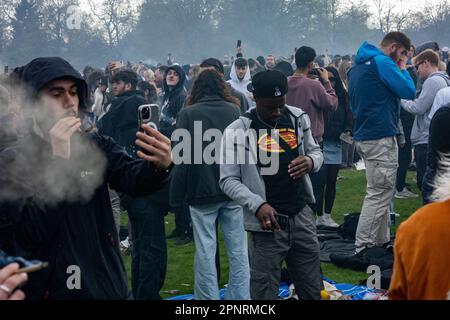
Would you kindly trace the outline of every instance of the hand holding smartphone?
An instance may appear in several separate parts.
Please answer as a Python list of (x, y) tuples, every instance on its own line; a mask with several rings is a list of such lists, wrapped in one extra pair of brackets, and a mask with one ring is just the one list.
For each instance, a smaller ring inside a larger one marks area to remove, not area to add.
[(108, 66), (110, 74), (113, 75), (117, 70), (122, 68), (123, 67), (123, 63), (120, 61), (113, 61), (109, 62)]
[(148, 125), (156, 130), (158, 130), (159, 124), (159, 106), (156, 104), (147, 104), (145, 105), (141, 105), (138, 109), (138, 126), (139, 124), (138, 130), (142, 132), (143, 132), (142, 126), (143, 124), (147, 124)]
[(281, 214), (275, 213), (275, 218), (277, 222), (280, 227), (280, 229), (284, 231), (288, 231), (289, 229), (289, 216)]
[[(148, 104), (144, 105), (141, 105), (138, 109), (138, 131), (139, 131), (145, 134), (145, 132), (142, 127), (143, 124), (146, 124), (153, 128), (153, 129), (158, 130), (159, 126), (159, 106), (156, 104)], [(148, 152), (147, 152), (141, 148), (142, 153), (148, 154)]]

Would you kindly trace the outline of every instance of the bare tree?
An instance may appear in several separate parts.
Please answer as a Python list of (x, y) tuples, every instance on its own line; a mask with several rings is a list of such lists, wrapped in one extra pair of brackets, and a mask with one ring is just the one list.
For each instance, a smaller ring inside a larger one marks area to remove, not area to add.
[(7, 43), (11, 40), (12, 36), (12, 22), (15, 21), (15, 10), (20, 0), (2, 0), (0, 3), (0, 48), (5, 47)]
[(374, 6), (375, 4), (376, 16), (377, 20), (379, 29), (382, 34), (386, 34), (392, 30), (395, 20), (395, 10), (397, 6), (397, 2), (389, 0), (373, 0)]
[(79, 0), (44, 0), (42, 9), (41, 9), (43, 28), (46, 32), (50, 41), (53, 43), (53, 47), (60, 55), (65, 45), (68, 40), (68, 25), (67, 27), (68, 11), (69, 7), (74, 6), (79, 6)]
[[(108, 44), (110, 47), (117, 46), (122, 38), (128, 33), (132, 31), (138, 20), (138, 16), (140, 1), (122, 0), (104, 0), (98, 1), (88, 0), (90, 11), (95, 21), (99, 26), (102, 32), (105, 36)], [(139, 1), (139, 4), (135, 3)]]
[(426, 23), (433, 28), (435, 32), (440, 32), (442, 27), (449, 24), (450, 20), (450, 4), (448, 0), (445, 0), (435, 4), (428, 4), (424, 10), (427, 14), (425, 23)]

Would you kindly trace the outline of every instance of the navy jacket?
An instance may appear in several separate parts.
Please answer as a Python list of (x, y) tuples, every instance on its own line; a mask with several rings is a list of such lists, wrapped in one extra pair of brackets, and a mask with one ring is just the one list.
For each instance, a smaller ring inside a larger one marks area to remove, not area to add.
[(365, 41), (358, 51), (355, 62), (355, 66), (350, 69), (348, 74), (349, 86), (350, 106), (354, 116), (354, 139), (358, 141), (375, 140), (387, 137), (394, 136), (400, 134), (398, 125), (400, 110), (400, 99), (414, 100), (416, 89), (413, 81), (407, 70), (400, 70), (396, 63), (390, 57), (385, 55), (380, 49), (366, 42)]

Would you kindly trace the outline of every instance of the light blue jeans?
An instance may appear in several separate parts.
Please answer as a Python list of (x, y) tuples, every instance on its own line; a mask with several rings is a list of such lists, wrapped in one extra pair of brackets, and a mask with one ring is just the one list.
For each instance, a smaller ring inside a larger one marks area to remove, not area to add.
[(232, 202), (222, 202), (214, 204), (190, 206), (190, 211), (192, 222), (194, 238), (196, 250), (194, 261), (194, 274), (195, 278), (194, 297), (197, 300), (220, 300), (219, 289), (217, 281), (217, 273), (215, 261), (216, 247), (217, 243), (216, 238), (216, 227), (215, 222), (218, 219), (224, 238), (229, 261), (229, 277), (228, 285), (225, 297), (226, 300), (250, 300), (250, 276), (248, 254), (247, 238), (243, 222), (243, 212), (242, 207)]

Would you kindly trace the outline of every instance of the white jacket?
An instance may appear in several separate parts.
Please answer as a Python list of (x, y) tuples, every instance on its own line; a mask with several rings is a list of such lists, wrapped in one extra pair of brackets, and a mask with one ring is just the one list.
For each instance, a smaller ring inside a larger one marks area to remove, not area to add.
[(94, 115), (98, 117), (102, 114), (103, 110), (103, 106), (104, 96), (99, 87), (95, 90), (94, 97), (94, 103), (91, 110), (94, 114)]
[(248, 91), (247, 87), (251, 82), (251, 75), (250, 70), (247, 66), (247, 71), (242, 81), (239, 80), (237, 76), (236, 71), (235, 63), (233, 63), (230, 75), (231, 80), (227, 82), (236, 90), (244, 94), (246, 97), (248, 101), (249, 107), (250, 108), (254, 107), (256, 105), (254, 101), (251, 97), (252, 97), (252, 93)]

